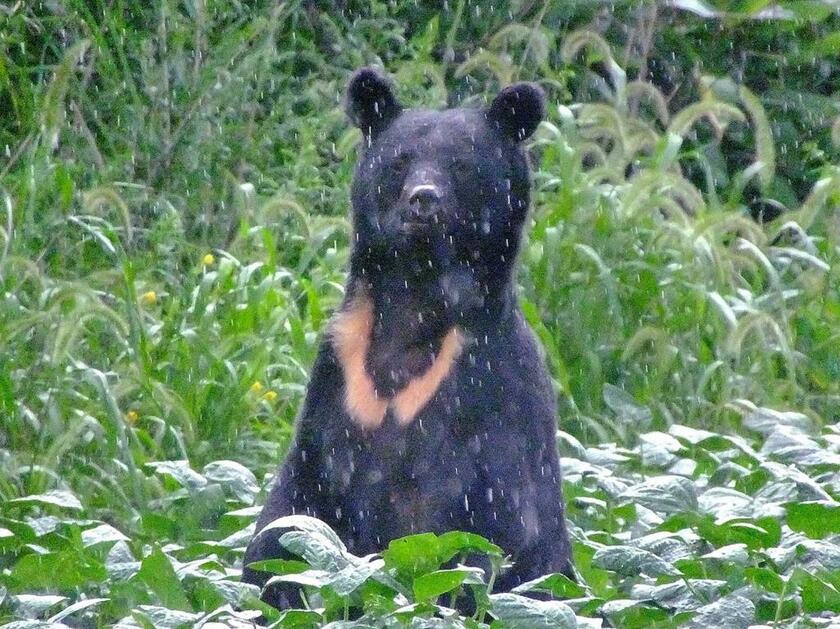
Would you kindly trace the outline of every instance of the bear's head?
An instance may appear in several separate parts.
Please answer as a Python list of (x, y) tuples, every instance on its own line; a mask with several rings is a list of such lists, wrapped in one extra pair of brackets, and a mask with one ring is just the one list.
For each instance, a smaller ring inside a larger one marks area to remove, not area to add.
[(543, 90), (531, 83), (519, 83), (503, 88), (488, 107), (435, 110), (404, 109), (396, 98), (390, 80), (373, 68), (364, 68), (354, 73), (348, 88), (346, 107), (351, 121), (362, 130), (363, 142), (352, 188), (354, 236), (351, 270), (355, 275), (392, 274), (421, 286), (436, 282), (453, 283), (456, 294), (459, 288), (477, 287), (487, 297), (495, 290), (502, 291), (509, 282), (529, 204), (530, 172), (522, 142), (532, 134), (545, 114)]

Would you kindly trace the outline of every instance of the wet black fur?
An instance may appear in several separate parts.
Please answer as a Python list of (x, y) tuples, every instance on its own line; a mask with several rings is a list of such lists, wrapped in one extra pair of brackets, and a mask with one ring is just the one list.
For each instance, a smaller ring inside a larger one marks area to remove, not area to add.
[[(496, 581), (498, 591), (550, 572), (571, 573), (570, 547), (566, 529), (555, 440), (555, 396), (537, 345), (517, 304), (511, 276), (529, 204), (529, 164), (520, 142), (531, 134), (544, 115), (543, 94), (535, 85), (521, 84), (504, 89), (487, 109), (458, 109), (442, 111), (402, 110), (386, 78), (368, 68), (355, 74), (348, 90), (348, 115), (364, 132), (364, 141), (352, 188), (354, 239), (345, 309), (359, 290), (372, 298), (376, 322), (366, 365), (380, 395), (390, 396), (429, 367), (448, 329), (458, 324), (468, 338), (459, 358), (433, 398), (407, 427), (399, 427), (389, 411), (381, 428), (367, 431), (357, 427), (343, 408), (343, 374), (329, 339), (322, 342), (298, 423), (294, 443), (257, 523), (257, 532), (278, 517), (295, 513), (317, 516), (336, 530), (352, 553), (363, 555), (383, 549), (391, 539), (423, 531), (470, 530), (491, 539), (511, 555), (515, 566)], [(245, 563), (286, 555), (273, 534), (255, 536), (246, 552)], [(417, 185), (433, 185), (440, 199), (426, 209), (408, 199)], [(279, 608), (296, 603), (293, 591), (270, 587), (263, 598)], [(242, 580), (263, 585), (269, 575), (245, 569)]]

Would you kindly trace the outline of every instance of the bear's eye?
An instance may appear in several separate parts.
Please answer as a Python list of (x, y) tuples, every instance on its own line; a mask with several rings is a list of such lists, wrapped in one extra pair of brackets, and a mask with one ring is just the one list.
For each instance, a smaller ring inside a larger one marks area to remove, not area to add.
[(410, 156), (406, 154), (401, 154), (391, 161), (385, 166), (385, 174), (389, 180), (402, 182), (405, 178), (410, 160)]
[(378, 176), (376, 189), (378, 198), (379, 209), (385, 212), (389, 211), (393, 207), (400, 195), (405, 180), (407, 176), (410, 163), (410, 156), (402, 153), (384, 164)]

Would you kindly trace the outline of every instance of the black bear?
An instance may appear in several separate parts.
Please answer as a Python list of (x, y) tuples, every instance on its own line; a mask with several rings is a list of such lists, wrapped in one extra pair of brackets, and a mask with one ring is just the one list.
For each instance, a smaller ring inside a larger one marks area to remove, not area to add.
[[(488, 108), (461, 108), (438, 111), (402, 109), (388, 79), (372, 68), (357, 70), (348, 87), (347, 112), (364, 136), (352, 189), (353, 241), (346, 295), (320, 347), (290, 452), (267, 499), (245, 557), (244, 581), (264, 585), (269, 575), (246, 568), (248, 563), (284, 555), (275, 531), (261, 536), (259, 531), (278, 516), (307, 513), (330, 524), (353, 553), (363, 555), (383, 549), (390, 540), (413, 533), (464, 530), (486, 536), (510, 554), (515, 565), (495, 582), (500, 591), (550, 572), (572, 573), (555, 439), (555, 396), (536, 342), (518, 306), (512, 275), (530, 200), (530, 171), (523, 145), (544, 116), (544, 95), (537, 85), (522, 83), (503, 88)], [(268, 588), (263, 599), (279, 608), (291, 604), (281, 588)]]

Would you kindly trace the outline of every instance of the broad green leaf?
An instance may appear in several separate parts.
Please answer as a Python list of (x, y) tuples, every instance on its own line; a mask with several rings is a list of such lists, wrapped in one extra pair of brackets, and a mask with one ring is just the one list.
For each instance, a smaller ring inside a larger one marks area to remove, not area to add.
[(35, 505), (55, 507), (62, 509), (66, 509), (78, 511), (83, 511), (84, 508), (79, 500), (73, 493), (63, 490), (54, 490), (41, 494), (31, 495), (6, 501), (5, 504), (11, 506), (31, 506)]
[(634, 539), (631, 545), (652, 553), (667, 562), (672, 563), (678, 560), (694, 556), (701, 541), (697, 535), (690, 531), (683, 530), (677, 533), (673, 533), (665, 531), (659, 531)]
[(151, 589), (165, 606), (177, 610), (192, 611), (192, 607), (188, 600), (169, 558), (158, 548), (154, 548), (151, 553), (142, 560), (140, 569), (136, 576)]
[(617, 415), (619, 421), (632, 426), (637, 430), (646, 428), (652, 420), (652, 413), (649, 408), (641, 405), (628, 393), (622, 389), (606, 382), (603, 389), (603, 398), (608, 407)]
[(15, 597), (17, 604), (17, 613), (24, 618), (35, 618), (45, 615), (50, 609), (68, 600), (65, 596), (51, 595), (20, 594)]
[(87, 584), (104, 582), (108, 576), (102, 563), (97, 559), (81, 554), (74, 550), (68, 550), (59, 552), (43, 554), (32, 553), (21, 557), (13, 567), (11, 573), (11, 579), (16, 583), (29, 589), (57, 589), (64, 590), (76, 588)]
[(686, 581), (680, 581), (659, 585), (638, 584), (633, 586), (631, 593), (634, 599), (645, 601), (653, 601), (675, 613), (693, 611), (704, 605), (706, 601), (717, 599), (721, 591), (726, 585), (726, 581), (705, 579), (690, 579)]
[(432, 533), (423, 533), (397, 539), (390, 542), (387, 549), (382, 553), (387, 567), (396, 569), (413, 577), (433, 571), (439, 568), (446, 560), (441, 557), (438, 538)]
[(593, 563), (596, 567), (615, 572), (623, 576), (633, 576), (641, 573), (651, 576), (680, 576), (680, 572), (671, 564), (659, 558), (651, 552), (630, 546), (622, 545), (604, 547), (598, 550), (593, 557)]
[(230, 490), (242, 503), (251, 504), (259, 491), (259, 486), (253, 473), (241, 464), (234, 461), (223, 460), (209, 463), (202, 470), (203, 476), (209, 481), (218, 483)]
[(833, 584), (805, 570), (797, 568), (791, 577), (793, 581), (799, 585), (803, 607), (808, 612), (821, 612), (828, 611), (840, 613), (840, 593)]
[(132, 619), (148, 623), (147, 626), (156, 629), (179, 629), (185, 626), (193, 626), (200, 618), (201, 614), (182, 611), (159, 606), (147, 605), (139, 605), (132, 613)]
[(699, 608), (688, 626), (697, 629), (707, 629), (711, 627), (725, 627), (729, 629), (746, 629), (755, 622), (755, 606), (750, 600), (738, 595), (730, 595)]
[(755, 585), (762, 588), (768, 592), (776, 594), (780, 594), (783, 590), (785, 584), (783, 579), (773, 570), (769, 568), (759, 567), (748, 567), (744, 570), (744, 574), (749, 581)]
[(579, 584), (573, 581), (565, 575), (560, 573), (553, 573), (521, 584), (510, 590), (514, 593), (523, 593), (532, 591), (545, 592), (550, 592), (554, 597), (567, 599), (570, 598), (579, 598), (586, 595), (586, 589)]
[(93, 528), (82, 531), (81, 536), (83, 546), (88, 547), (108, 543), (114, 543), (120, 541), (126, 541), (130, 540), (117, 529), (107, 524), (101, 524)]
[(181, 460), (177, 461), (155, 461), (146, 463), (146, 466), (152, 469), (156, 474), (169, 477), (175, 481), (182, 487), (192, 492), (196, 491), (206, 486), (207, 480), (200, 474), (194, 471), (187, 460)]
[(672, 613), (662, 608), (643, 601), (627, 599), (614, 599), (601, 606), (600, 613), (612, 622), (619, 626), (640, 627), (654, 626), (658, 623), (673, 617)]
[(126, 581), (135, 575), (139, 570), (141, 566), (141, 562), (135, 559), (128, 544), (124, 542), (116, 542), (109, 551), (105, 562), (105, 566), (109, 576), (114, 582)]
[(698, 506), (696, 492), (694, 485), (689, 479), (677, 476), (657, 476), (627, 489), (620, 497), (623, 501), (639, 504), (657, 513), (669, 514), (696, 510)]
[(108, 601), (108, 598), (92, 598), (79, 601), (65, 608), (60, 612), (50, 617), (48, 622), (53, 623), (57, 623), (62, 621), (66, 618), (78, 612), (101, 604)]
[(374, 575), (382, 570), (384, 566), (384, 560), (371, 558), (370, 560), (347, 565), (343, 569), (332, 575), (329, 584), (339, 596), (348, 596)]
[(279, 537), (280, 544), (293, 553), (300, 556), (313, 567), (329, 571), (336, 571), (342, 569), (351, 562), (352, 555), (348, 553), (344, 544), (333, 530), (323, 522), (308, 516), (296, 515), (281, 517), (271, 522), (261, 531), (260, 535), (275, 535), (290, 528), (295, 530), (284, 532)]
[(505, 629), (561, 629), (578, 627), (574, 612), (564, 603), (557, 601), (537, 601), (514, 594), (494, 594), (490, 596), (491, 606), (491, 614), (503, 623)]
[(452, 530), (439, 536), (429, 533), (413, 535), (393, 540), (382, 554), (388, 568), (393, 568), (412, 579), (419, 575), (434, 571), (459, 554), (479, 553), (501, 558), (504, 554), (500, 548), (479, 535)]
[(254, 570), (268, 572), (274, 574), (292, 574), (306, 571), (308, 567), (307, 563), (303, 561), (294, 560), (272, 559), (268, 559), (249, 563), (247, 566)]
[(746, 544), (738, 543), (721, 547), (702, 556), (701, 559), (732, 563), (741, 566), (746, 566), (749, 560), (749, 555)]
[(793, 503), (786, 505), (787, 523), (793, 530), (802, 532), (812, 538), (821, 539), (833, 534), (840, 533), (840, 503), (827, 501), (811, 501), (813, 502)]
[(712, 487), (699, 496), (698, 503), (700, 511), (712, 515), (717, 519), (723, 519), (739, 517), (750, 517), (753, 513), (753, 498), (734, 489), (723, 487)]
[(439, 570), (421, 575), (416, 578), (413, 583), (413, 589), (416, 600), (421, 601), (427, 601), (458, 588), (471, 573), (469, 570), (451, 569), (453, 570)]

